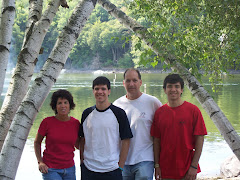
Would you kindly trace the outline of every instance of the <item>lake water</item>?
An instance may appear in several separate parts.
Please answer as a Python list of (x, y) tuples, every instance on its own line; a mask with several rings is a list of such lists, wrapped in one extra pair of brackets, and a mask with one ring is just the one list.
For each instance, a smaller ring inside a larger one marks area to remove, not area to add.
[[(33, 125), (23, 152), (16, 177), (16, 180), (32, 180), (33, 178), (36, 180), (42, 180), (41, 175), (38, 169), (37, 161), (34, 154), (33, 143), (34, 139), (40, 123), (44, 117), (50, 116), (54, 114), (49, 105), (52, 92), (58, 89), (68, 89), (73, 95), (76, 107), (71, 113), (71, 116), (81, 120), (81, 115), (84, 109), (95, 104), (95, 100), (92, 94), (92, 80), (99, 75), (103, 75), (109, 78), (111, 82), (112, 88), (111, 94), (109, 98), (111, 102), (125, 94), (124, 86), (122, 86), (123, 74), (119, 74), (107, 73), (103, 74), (93, 73), (82, 73), (78, 74), (61, 74), (42, 107)], [(231, 150), (223, 139), (218, 130), (199, 103), (191, 94), (189, 90), (185, 87), (182, 99), (183, 99), (192, 103), (198, 106), (202, 112), (207, 128), (208, 134), (205, 139), (202, 155), (200, 160), (200, 164), (202, 171), (198, 176), (219, 176), (221, 163), (227, 158), (233, 154)], [(217, 93), (212, 95), (215, 101), (225, 114), (239, 135), (240, 133), (240, 101), (239, 103), (240, 95), (240, 75), (235, 75), (234, 78), (228, 76), (224, 76), (224, 82), (221, 90)], [(140, 90), (156, 97), (163, 103), (167, 103), (167, 98), (163, 91), (162, 84), (164, 79), (167, 74), (156, 73), (146, 74), (142, 74), (143, 85)], [(75, 151), (75, 159), (77, 179), (80, 179), (79, 156), (79, 151)], [(7, 76), (3, 93), (0, 100), (1, 105), (4, 97), (7, 90), (7, 86), (10, 80), (10, 76)], [(211, 93), (211, 87), (207, 80), (203, 79), (203, 86)]]

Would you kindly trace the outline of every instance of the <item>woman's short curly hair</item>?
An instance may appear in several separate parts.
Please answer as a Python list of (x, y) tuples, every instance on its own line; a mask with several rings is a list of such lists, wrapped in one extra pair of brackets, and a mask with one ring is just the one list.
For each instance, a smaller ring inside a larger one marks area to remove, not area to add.
[(50, 105), (51, 107), (55, 112), (56, 115), (57, 113), (57, 108), (56, 110), (57, 102), (59, 98), (66, 99), (69, 101), (70, 106), (70, 110), (73, 110), (75, 107), (75, 103), (74, 103), (72, 94), (69, 91), (61, 89), (56, 91), (52, 94)]

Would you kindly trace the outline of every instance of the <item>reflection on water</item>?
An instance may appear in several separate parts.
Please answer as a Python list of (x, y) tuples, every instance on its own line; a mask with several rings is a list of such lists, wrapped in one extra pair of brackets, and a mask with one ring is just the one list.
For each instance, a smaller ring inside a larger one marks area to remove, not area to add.
[[(53, 115), (53, 111), (49, 107), (51, 93), (58, 89), (68, 89), (73, 94), (76, 107), (70, 114), (80, 120), (81, 118), (82, 111), (86, 108), (95, 104), (94, 98), (92, 94), (92, 80), (100, 74), (89, 73), (83, 73), (81, 74), (61, 74), (43, 105), (31, 129), (28, 140), (23, 153), (16, 179), (19, 180), (24, 180), (28, 177), (34, 177), (34, 179), (41, 179), (41, 175), (37, 169), (37, 163), (34, 155), (33, 146), (33, 141), (40, 123), (44, 117)], [(206, 136), (202, 155), (200, 160), (200, 164), (202, 171), (199, 175), (214, 175), (219, 174), (220, 164), (229, 156), (233, 154), (230, 149), (223, 139), (218, 130), (199, 103), (191, 94), (189, 90), (185, 88), (182, 98), (198, 106), (202, 112), (206, 125), (209, 134)], [(239, 89), (240, 85), (240, 75), (235, 75), (235, 78), (225, 77), (221, 91), (215, 94), (211, 94), (215, 101), (225, 114), (232, 124), (238, 133), (240, 133), (240, 101), (239, 103), (240, 95)], [(156, 73), (152, 74), (142, 74), (143, 85), (146, 84), (146, 93), (150, 94), (157, 97), (163, 103), (167, 103), (167, 98), (163, 90), (162, 85), (166, 74), (159, 74)], [(122, 85), (123, 74), (118, 74), (109, 73), (105, 74), (101, 74), (109, 78), (112, 84), (112, 90), (109, 98), (111, 102), (125, 94), (125, 91)], [(4, 86), (4, 90), (0, 100), (0, 104), (2, 104), (3, 96), (6, 92), (10, 77), (8, 77), (5, 82)], [(203, 86), (211, 93), (211, 85), (203, 78)], [(79, 167), (79, 160), (78, 151), (76, 151), (76, 167)], [(141, 91), (144, 91), (144, 87), (141, 87)], [(79, 174), (77, 174), (77, 179), (79, 179)]]

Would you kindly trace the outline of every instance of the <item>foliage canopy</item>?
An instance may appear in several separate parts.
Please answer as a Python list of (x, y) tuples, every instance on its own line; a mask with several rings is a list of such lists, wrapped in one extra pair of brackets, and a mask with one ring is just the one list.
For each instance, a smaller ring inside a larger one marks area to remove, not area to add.
[[(184, 1), (166, 0), (154, 1), (156, 0), (135, 0), (130, 3), (129, 8), (136, 17), (144, 17), (149, 24), (148, 30), (157, 40), (158, 45), (163, 48), (163, 53), (174, 55), (177, 59), (191, 71), (195, 76), (199, 77), (199, 71), (202, 70), (206, 74), (211, 74), (210, 81), (215, 83), (221, 80), (220, 74), (227, 71), (229, 69), (240, 69), (240, 46), (239, 48), (240, 40), (239, 36), (240, 30), (240, 25), (239, 21), (240, 17), (240, 6), (239, 1), (223, 0), (213, 0), (209, 1), (205, 0)], [(148, 49), (145, 54), (151, 53)], [(153, 62), (154, 58), (150, 61)]]

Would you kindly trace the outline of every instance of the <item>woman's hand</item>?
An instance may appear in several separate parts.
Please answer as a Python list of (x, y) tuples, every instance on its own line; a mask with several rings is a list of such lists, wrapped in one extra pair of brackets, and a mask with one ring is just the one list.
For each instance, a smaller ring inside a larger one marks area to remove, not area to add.
[(45, 174), (48, 173), (48, 167), (45, 163), (41, 162), (39, 162), (39, 170), (40, 172)]

